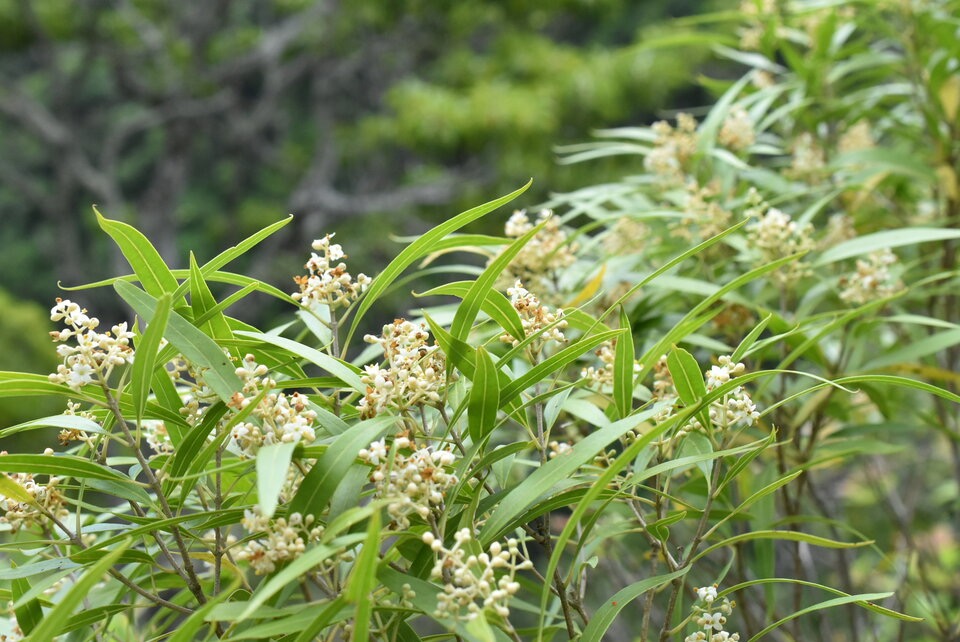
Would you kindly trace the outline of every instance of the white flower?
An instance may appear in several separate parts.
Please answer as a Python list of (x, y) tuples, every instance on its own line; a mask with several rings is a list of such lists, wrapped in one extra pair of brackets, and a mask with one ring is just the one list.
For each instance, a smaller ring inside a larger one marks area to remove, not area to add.
[(340, 245), (329, 243), (334, 235), (330, 234), (323, 238), (314, 241), (311, 246), (314, 251), (304, 267), (309, 271), (308, 275), (294, 277), (294, 281), (300, 286), (300, 291), (292, 294), (292, 297), (306, 307), (316, 304), (328, 305), (331, 309), (348, 305), (361, 295), (372, 280), (362, 273), (357, 275), (355, 282), (343, 262), (335, 263), (347, 257)]

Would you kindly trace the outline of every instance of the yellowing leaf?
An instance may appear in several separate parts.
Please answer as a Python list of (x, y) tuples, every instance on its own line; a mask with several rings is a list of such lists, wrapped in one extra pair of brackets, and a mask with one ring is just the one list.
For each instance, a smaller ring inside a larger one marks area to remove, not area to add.
[(954, 74), (943, 83), (940, 88), (938, 93), (940, 102), (948, 121), (952, 123), (956, 120), (957, 113), (960, 106), (960, 75)]
[(596, 276), (593, 277), (576, 296), (567, 303), (564, 307), (578, 307), (592, 298), (599, 290), (606, 272), (606, 266), (604, 263), (600, 268)]

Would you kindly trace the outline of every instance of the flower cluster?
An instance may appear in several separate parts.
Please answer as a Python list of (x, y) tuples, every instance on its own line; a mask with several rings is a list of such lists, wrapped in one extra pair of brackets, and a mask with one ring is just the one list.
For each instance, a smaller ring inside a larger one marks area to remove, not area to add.
[(619, 218), (603, 237), (602, 246), (605, 253), (610, 256), (620, 256), (637, 253), (643, 250), (651, 238), (650, 228), (642, 222), (625, 216)]
[(702, 186), (692, 179), (686, 183), (681, 204), (684, 215), (677, 223), (671, 224), (670, 229), (673, 236), (691, 241), (709, 238), (718, 234), (728, 228), (733, 214), (718, 203), (719, 189), (716, 185), (706, 185)]
[[(46, 523), (49, 515), (56, 516), (59, 520), (68, 516), (64, 504), (64, 499), (57, 487), (60, 481), (60, 477), (50, 476), (46, 484), (37, 483), (32, 473), (14, 473), (8, 478), (32, 498), (29, 502), (21, 502), (14, 498), (0, 494), (0, 508), (4, 513), (0, 518), (0, 523), (6, 523), (10, 525), (10, 531), (15, 533), (22, 528)], [(3, 451), (0, 456), (7, 455)]]
[(811, 133), (803, 133), (794, 139), (791, 150), (792, 154), (791, 167), (784, 173), (787, 177), (814, 182), (822, 178), (826, 163), (826, 157), (824, 151)]
[(64, 384), (78, 391), (83, 385), (108, 378), (113, 368), (133, 361), (134, 352), (129, 343), (135, 334), (127, 330), (127, 323), (116, 324), (110, 331), (102, 333), (95, 331), (99, 326), (99, 319), (87, 315), (87, 311), (74, 302), (58, 298), (55, 305), (51, 310), (51, 321), (64, 323), (68, 329), (49, 333), (55, 342), (65, 342), (74, 337), (77, 346), (62, 344), (57, 347), (57, 353), (64, 361), (58, 367), (57, 372), (48, 376), (51, 382)]
[(863, 304), (873, 300), (891, 296), (903, 288), (903, 283), (892, 274), (890, 268), (898, 263), (898, 257), (888, 248), (869, 254), (866, 260), (857, 260), (856, 269), (853, 273), (841, 278), (839, 285), (842, 289), (840, 296), (842, 300), (855, 304)]
[(385, 367), (377, 364), (365, 366), (365, 373), (360, 379), (366, 386), (366, 396), (358, 402), (361, 418), (372, 418), (390, 407), (402, 410), (424, 404), (435, 404), (441, 401), (441, 393), (445, 385), (446, 360), (438, 345), (428, 345), (430, 336), (425, 326), (412, 323), (403, 319), (397, 319), (391, 324), (385, 325), (381, 336), (365, 335), (364, 341), (382, 345), (386, 362)]
[(400, 531), (409, 528), (409, 517), (414, 514), (426, 520), (432, 509), (443, 504), (445, 492), (459, 481), (455, 475), (445, 470), (456, 461), (455, 455), (448, 450), (423, 447), (413, 450), (415, 444), (404, 435), (394, 438), (392, 454), (384, 439), (370, 443), (369, 448), (360, 450), (358, 457), (365, 462), (374, 466), (374, 470), (370, 477), (376, 488), (376, 496), (387, 501), (387, 511)]
[(718, 142), (732, 151), (742, 151), (753, 145), (756, 141), (756, 134), (753, 122), (746, 110), (741, 107), (734, 107), (728, 114), (722, 124), (718, 136)]
[(510, 238), (518, 238), (529, 232), (537, 225), (543, 224), (542, 229), (522, 247), (505, 270), (501, 285), (508, 284), (516, 280), (521, 280), (545, 286), (550, 283), (555, 271), (568, 267), (575, 262), (576, 244), (570, 242), (567, 234), (551, 210), (545, 209), (539, 212), (534, 223), (529, 219), (526, 210), (515, 211), (508, 220), (505, 226), (505, 235)]
[[(797, 223), (787, 214), (776, 208), (769, 208), (761, 217), (747, 228), (749, 242), (759, 253), (759, 263), (764, 264), (794, 254), (815, 249), (816, 245), (813, 236), (813, 227), (808, 223)], [(794, 261), (774, 272), (773, 277), (783, 284), (791, 283), (809, 274), (811, 268), (800, 261)]]
[(299, 513), (293, 513), (286, 518), (280, 517), (271, 519), (260, 514), (258, 507), (245, 510), (242, 525), (248, 532), (257, 534), (255, 538), (247, 541), (237, 554), (237, 559), (249, 562), (257, 575), (268, 574), (276, 570), (278, 564), (282, 564), (297, 558), (305, 552), (307, 543), (318, 541), (323, 534), (323, 527), (316, 523), (312, 515), (303, 516)]
[[(438, 555), (430, 577), (444, 582), (443, 592), (437, 595), (438, 606), (435, 617), (451, 617), (461, 620), (472, 620), (486, 609), (503, 618), (509, 617), (508, 603), (511, 597), (519, 591), (520, 585), (515, 578), (516, 572), (532, 568), (532, 561), (522, 560), (517, 540), (509, 539), (505, 548), (498, 542), (492, 542), (487, 553), (471, 554), (468, 549), (475, 544), (470, 530), (465, 528), (455, 533), (453, 546), (449, 549), (429, 531), (421, 539)], [(498, 579), (495, 572), (501, 569), (505, 571)]]
[(740, 638), (739, 633), (730, 633), (725, 630), (727, 618), (732, 612), (735, 604), (724, 597), (719, 605), (715, 604), (717, 597), (717, 585), (695, 589), (698, 597), (698, 603), (692, 607), (693, 614), (696, 624), (702, 629), (684, 638), (684, 642), (737, 642)]
[(330, 242), (335, 234), (328, 234), (324, 238), (316, 240), (312, 243), (313, 252), (304, 267), (309, 271), (308, 275), (294, 277), (294, 281), (299, 285), (300, 291), (292, 294), (292, 298), (298, 301), (305, 307), (311, 307), (315, 305), (327, 305), (331, 310), (348, 305), (358, 297), (371, 282), (371, 278), (363, 274), (358, 274), (356, 280), (346, 270), (346, 265), (341, 260), (347, 257), (343, 252), (341, 246)]
[(871, 125), (868, 120), (861, 120), (845, 130), (838, 140), (837, 148), (839, 152), (843, 153), (867, 150), (872, 149), (876, 146), (876, 140), (872, 131)]
[[(524, 288), (520, 281), (516, 281), (513, 287), (506, 289), (512, 304), (519, 314), (524, 332), (527, 337), (539, 335), (537, 339), (531, 344), (531, 351), (535, 354), (539, 352), (548, 341), (565, 342), (566, 338), (561, 330), (567, 326), (561, 310), (552, 313), (547, 305), (542, 305), (537, 297)], [(517, 346), (520, 341), (508, 334), (501, 335), (501, 341)]]
[[(614, 367), (616, 356), (616, 346), (617, 342), (614, 338), (613, 340), (602, 343), (595, 353), (602, 365), (599, 367), (590, 366), (581, 370), (580, 376), (585, 379), (589, 379), (592, 384), (597, 387), (609, 386), (613, 384), (614, 378)], [(641, 372), (641, 365), (634, 359), (633, 370), (633, 376), (636, 377)]]
[[(747, 392), (742, 386), (738, 386), (710, 404), (708, 412), (711, 424), (710, 430), (720, 433), (734, 428), (752, 425), (759, 417), (756, 406)], [(743, 363), (734, 363), (729, 356), (719, 356), (718, 365), (712, 366), (705, 374), (706, 388), (708, 392), (715, 390), (732, 379), (744, 373), (745, 367)], [(693, 419), (690, 425), (691, 429), (703, 431), (705, 430), (697, 419)]]
[(697, 122), (690, 114), (680, 113), (677, 117), (677, 124), (675, 128), (665, 121), (658, 121), (651, 127), (655, 136), (654, 147), (646, 155), (644, 161), (644, 168), (667, 182), (679, 182), (684, 174), (684, 168), (688, 161), (695, 155), (698, 146), (697, 133)]
[[(314, 425), (317, 415), (309, 406), (307, 398), (296, 391), (290, 395), (280, 392), (268, 392), (262, 396), (251, 414), (260, 424), (249, 421), (239, 423), (233, 428), (232, 436), (243, 455), (254, 456), (261, 446), (276, 443), (288, 443), (302, 441), (309, 443), (316, 439)], [(268, 370), (265, 365), (257, 364), (253, 355), (249, 354), (244, 357), (243, 365), (235, 370), (243, 382), (242, 391), (235, 393), (229, 405), (236, 409), (243, 409), (265, 390), (269, 391), (276, 387), (276, 382), (268, 376)]]
[(17, 621), (15, 615), (11, 614), (6, 620), (5, 624), (0, 626), (0, 642), (21, 642), (24, 638), (24, 634)]
[(141, 422), (142, 434), (149, 447), (153, 450), (156, 455), (168, 455), (174, 453), (175, 447), (171, 439), (165, 423), (160, 420), (144, 420)]

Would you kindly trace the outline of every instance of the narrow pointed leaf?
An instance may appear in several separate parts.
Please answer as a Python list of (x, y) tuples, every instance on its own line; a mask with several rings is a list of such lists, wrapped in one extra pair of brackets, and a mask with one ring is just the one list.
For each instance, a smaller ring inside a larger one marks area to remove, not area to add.
[[(167, 324), (166, 338), (192, 363), (203, 370), (204, 381), (223, 401), (228, 402), (234, 394), (242, 388), (242, 383), (235, 372), (236, 368), (221, 348), (209, 337), (175, 312), (171, 312)], [(157, 304), (157, 300), (142, 290), (128, 283), (120, 281), (113, 285), (120, 296), (143, 318), (149, 323), (154, 317)]]
[(177, 290), (179, 283), (154, 247), (144, 235), (133, 227), (123, 222), (107, 219), (94, 207), (99, 226), (114, 240), (143, 286), (144, 290), (156, 298), (165, 293), (172, 293)]
[(620, 312), (620, 329), (624, 331), (617, 339), (615, 351), (613, 390), (615, 403), (620, 418), (626, 417), (633, 410), (634, 370), (635, 359), (633, 337), (629, 317), (622, 306)]
[(165, 293), (157, 299), (154, 314), (136, 347), (135, 356), (131, 371), (131, 393), (137, 422), (142, 421), (149, 396), (153, 375), (157, 362), (158, 351), (172, 310), (172, 297), (169, 293)]
[(277, 506), (280, 493), (287, 479), (287, 475), (293, 453), (297, 442), (271, 444), (263, 447), (257, 452), (256, 461), (258, 503), (261, 514), (268, 518), (273, 516)]
[(462, 340), (466, 340), (475, 319), (483, 303), (494, 284), (502, 275), (512, 260), (534, 236), (542, 230), (546, 222), (542, 222), (517, 239), (499, 255), (491, 261), (481, 274), (471, 285), (469, 290), (458, 307), (451, 325), (450, 331), (453, 336)]
[(358, 307), (348, 335), (352, 336), (364, 315), (377, 299), (406, 268), (421, 257), (433, 251), (434, 243), (460, 228), (511, 201), (528, 189), (532, 180), (521, 188), (502, 197), (466, 211), (433, 228), (408, 246), (373, 280)]
[(662, 586), (688, 573), (691, 567), (687, 566), (674, 572), (644, 579), (620, 590), (609, 599), (594, 613), (579, 639), (582, 642), (602, 642), (607, 631), (623, 608), (635, 599), (648, 591)]
[(470, 394), (468, 406), (468, 431), (474, 443), (479, 443), (495, 428), (500, 401), (499, 373), (488, 352), (481, 346), (477, 348), (476, 367), (473, 377), (473, 384)]

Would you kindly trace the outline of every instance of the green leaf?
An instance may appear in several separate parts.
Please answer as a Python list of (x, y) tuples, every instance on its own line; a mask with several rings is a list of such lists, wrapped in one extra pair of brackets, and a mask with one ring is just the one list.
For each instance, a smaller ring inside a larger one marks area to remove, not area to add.
[(501, 407), (511, 402), (522, 392), (542, 380), (550, 373), (569, 364), (606, 341), (623, 334), (623, 330), (619, 329), (600, 333), (582, 338), (552, 355), (509, 383), (506, 387), (502, 388), (500, 398)]
[(772, 313), (764, 317), (750, 332), (741, 342), (731, 356), (731, 358), (734, 363), (738, 362), (748, 353), (750, 349), (756, 342), (760, 335), (766, 328), (773, 316)]
[(296, 442), (270, 444), (263, 447), (256, 454), (256, 465), (259, 513), (268, 518), (273, 516), (277, 506), (280, 494), (287, 479), (288, 471), (294, 450), (298, 446)]
[[(196, 327), (222, 345), (234, 338), (229, 324), (207, 284), (192, 252), (190, 252), (190, 278), (188, 279), (193, 317)], [(237, 348), (230, 348), (231, 352), (235, 358), (240, 359), (242, 356)]]
[(478, 444), (495, 428), (500, 401), (499, 373), (489, 354), (483, 347), (479, 346), (476, 353), (476, 367), (473, 377), (473, 384), (470, 392), (468, 406), (468, 430), (473, 442)]
[(157, 301), (153, 316), (136, 347), (135, 356), (131, 372), (131, 392), (137, 423), (142, 421), (149, 396), (154, 370), (157, 364), (157, 355), (172, 309), (172, 296), (168, 293), (164, 293)]
[(337, 437), (303, 480), (289, 507), (289, 512), (298, 512), (304, 515), (321, 515), (350, 466), (354, 463), (360, 450), (368, 447), (371, 442), (377, 439), (390, 428), (397, 426), (397, 418), (386, 415), (362, 422)]
[(402, 250), (386, 268), (372, 281), (357, 309), (348, 336), (352, 337), (364, 315), (377, 299), (404, 270), (419, 258), (433, 251), (436, 242), (469, 223), (511, 201), (527, 190), (532, 183), (532, 180), (521, 188), (502, 197), (466, 211), (433, 228)]
[(778, 628), (784, 624), (806, 614), (851, 603), (866, 603), (870, 601), (884, 599), (894, 594), (891, 592), (884, 592), (882, 593), (874, 593), (851, 595), (829, 599), (802, 609), (791, 614), (772, 623), (750, 638), (747, 642), (753, 642), (763, 637), (768, 633)]
[(45, 616), (29, 637), (30, 642), (52, 642), (69, 624), (74, 610), (88, 597), (94, 586), (103, 581), (103, 577), (129, 546), (128, 540), (94, 564), (74, 583), (70, 589)]
[(259, 586), (237, 619), (238, 622), (245, 620), (258, 611), (269, 599), (292, 583), (298, 582), (303, 575), (324, 561), (353, 546), (365, 538), (367, 534), (359, 533), (344, 536), (335, 540), (330, 545), (320, 544), (311, 548), (277, 572), (268, 580)]
[(841, 243), (823, 252), (814, 263), (816, 267), (842, 260), (867, 254), (874, 251), (927, 242), (939, 241), (960, 238), (960, 230), (940, 228), (905, 227), (894, 230), (887, 230), (858, 237)]
[(461, 303), (457, 308), (450, 330), (451, 334), (456, 338), (466, 340), (476, 317), (493, 286), (506, 270), (509, 264), (530, 240), (546, 226), (546, 221), (536, 226), (510, 244), (502, 253), (492, 260), (477, 279), (472, 283), (468, 292), (464, 296)]
[(379, 549), (381, 525), (381, 518), (380, 511), (374, 511), (371, 515), (367, 527), (366, 537), (349, 577), (345, 593), (346, 600), (355, 604), (354, 629), (351, 639), (354, 642), (369, 642), (369, 624), (372, 608), (371, 592), (376, 588), (377, 580), (376, 570), (379, 559)]
[(692, 406), (705, 396), (707, 392), (702, 374), (699, 365), (694, 357), (687, 351), (681, 348), (674, 347), (667, 359), (668, 368), (673, 379), (678, 395), (685, 406)]
[(106, 434), (99, 424), (88, 418), (77, 415), (66, 415), (60, 414), (29, 421), (0, 430), (0, 439), (19, 432), (41, 428), (50, 427), (71, 430), (79, 430), (95, 434)]
[[(519, 341), (525, 339), (525, 333), (518, 313), (508, 298), (498, 291), (490, 289), (481, 304), (481, 310), (509, 334)], [(414, 293), (414, 296), (421, 297), (447, 295), (457, 296), (461, 298), (465, 297), (470, 290), (471, 282), (467, 281), (457, 281), (436, 287), (421, 293)]]
[(855, 542), (851, 543), (833, 540), (797, 531), (771, 530), (758, 530), (729, 537), (701, 550), (695, 557), (690, 560), (692, 563), (714, 551), (742, 541), (765, 540), (800, 541), (816, 546), (828, 548), (854, 548), (871, 545), (872, 541)]
[(322, 607), (319, 613), (301, 631), (294, 642), (313, 642), (317, 639), (321, 632), (341, 609), (345, 603), (343, 596), (339, 596)]
[(13, 479), (6, 475), (0, 475), (0, 496), (6, 497), (14, 500), (20, 503), (32, 504), (36, 503), (33, 497), (29, 492)]
[(916, 362), (924, 357), (935, 354), (940, 354), (947, 349), (960, 343), (960, 329), (950, 329), (917, 340), (907, 342), (892, 350), (878, 356), (859, 367), (864, 370), (874, 370), (905, 362)]
[(687, 574), (692, 567), (687, 566), (671, 573), (644, 579), (622, 589), (605, 601), (600, 608), (595, 611), (578, 642), (602, 642), (607, 631), (623, 608), (647, 591), (663, 586), (670, 582)]
[(204, 277), (209, 277), (225, 265), (239, 257), (288, 224), (294, 219), (293, 215), (289, 215), (288, 217), (272, 224), (253, 234), (236, 245), (222, 252), (202, 266), (200, 269)]
[(354, 366), (327, 354), (293, 340), (271, 334), (245, 331), (236, 331), (236, 335), (250, 338), (285, 349), (292, 354), (304, 359), (320, 367), (336, 377), (351, 388), (364, 395), (366, 391), (366, 387), (360, 379), (359, 370)]
[[(14, 608), (14, 612), (18, 623), (24, 633), (29, 634), (38, 626), (43, 618), (43, 612), (40, 603), (35, 597)], [(16, 578), (11, 581), (11, 593), (14, 601), (19, 602), (22, 597), (31, 591), (30, 583), (24, 578)], [(16, 565), (11, 561), (11, 568), (15, 568)]]
[[(667, 358), (667, 365), (679, 397), (686, 408), (694, 406), (706, 396), (707, 392), (702, 372), (695, 358), (688, 351), (674, 346)], [(698, 420), (705, 429), (709, 429), (710, 425), (709, 411), (705, 406), (697, 414)]]
[(107, 219), (93, 206), (99, 225), (116, 243), (146, 291), (157, 299), (165, 293), (172, 293), (177, 290), (179, 283), (156, 250), (145, 236), (133, 227), (125, 223)]
[(499, 537), (509, 528), (515, 518), (530, 507), (556, 484), (575, 475), (581, 466), (593, 460), (597, 453), (613, 441), (655, 415), (659, 409), (650, 409), (635, 414), (593, 432), (572, 447), (570, 451), (562, 456), (551, 459), (538, 468), (519, 484), (506, 494), (482, 527), (479, 538), (482, 544), (486, 546)]
[[(235, 373), (236, 368), (221, 348), (211, 339), (177, 313), (171, 311), (165, 336), (181, 353), (197, 367), (203, 370), (204, 382), (225, 402), (229, 402), (234, 393), (242, 389), (242, 383)], [(149, 323), (153, 319), (157, 305), (156, 299), (138, 288), (119, 280), (114, 286), (119, 295), (143, 318)]]
[[(690, 456), (709, 455), (713, 453), (713, 448), (710, 439), (702, 433), (691, 431), (684, 437), (677, 454), (680, 458)], [(697, 467), (704, 476), (709, 491), (712, 485), (711, 479), (714, 463), (713, 459), (705, 459), (696, 463)]]
[(86, 630), (98, 623), (117, 614), (131, 609), (131, 605), (116, 603), (82, 610), (72, 615), (66, 625), (61, 631), (62, 634), (78, 630)]
[(628, 314), (621, 305), (620, 312), (620, 327), (624, 332), (618, 337), (615, 352), (613, 390), (614, 398), (620, 419), (626, 417), (633, 409), (633, 395), (635, 375), (634, 368), (635, 363), (634, 344), (632, 331)]
[(71, 477), (79, 479), (99, 479), (117, 481), (127, 484), (136, 484), (130, 478), (113, 469), (73, 455), (57, 454), (52, 455), (18, 454), (1, 454), (0, 459), (0, 472), (13, 473), (29, 473), (62, 477)]

